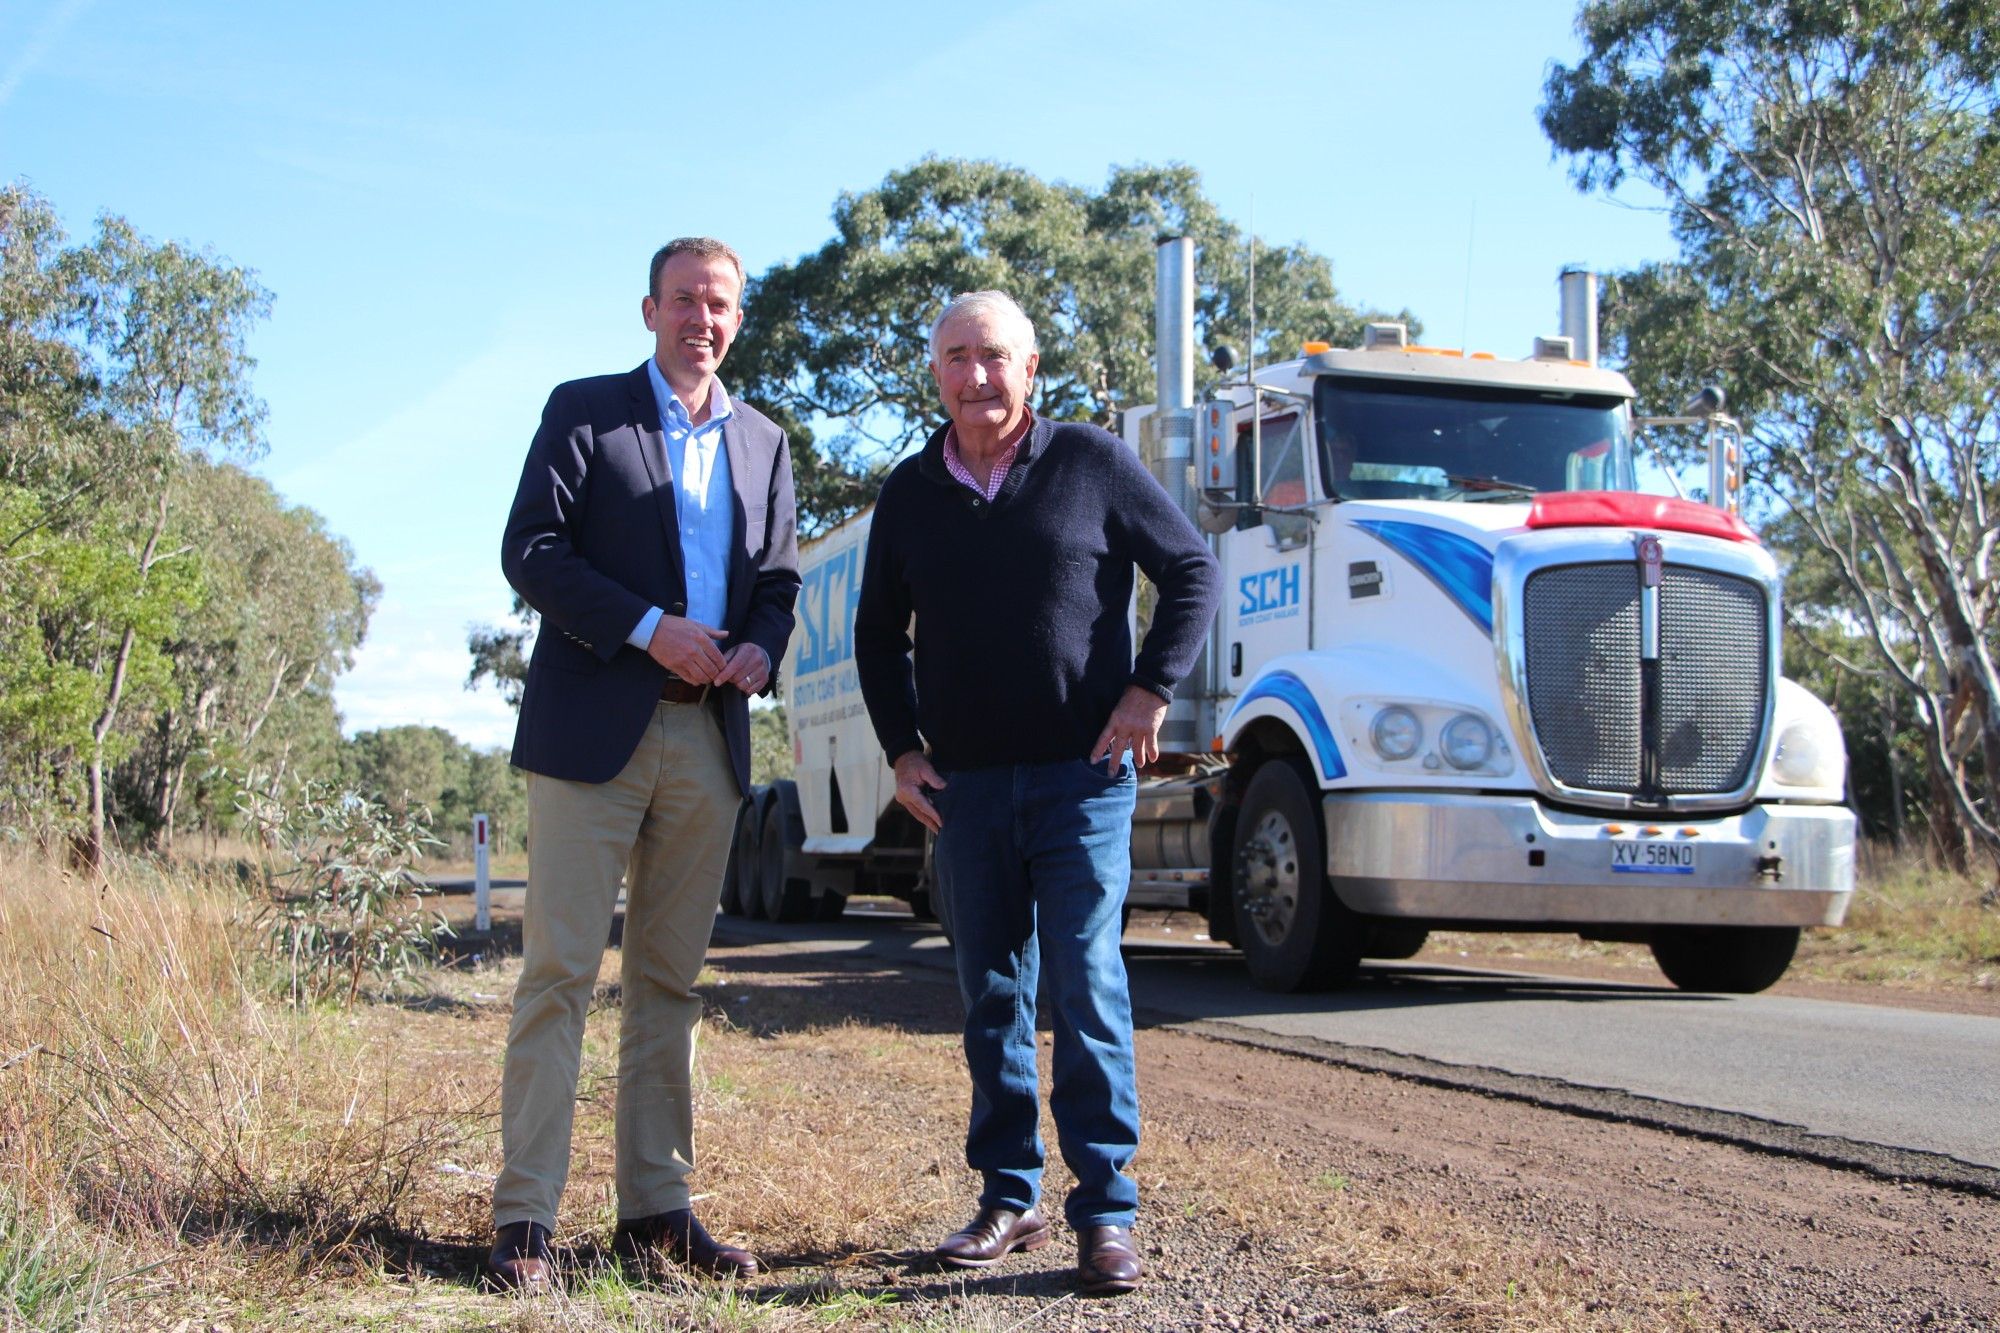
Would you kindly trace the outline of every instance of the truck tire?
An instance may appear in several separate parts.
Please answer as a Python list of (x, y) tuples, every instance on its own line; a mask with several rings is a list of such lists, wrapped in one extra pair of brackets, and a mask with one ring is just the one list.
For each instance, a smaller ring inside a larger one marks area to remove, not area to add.
[(1795, 927), (1665, 926), (1655, 929), (1650, 947), (1661, 972), (1681, 990), (1722, 993), (1749, 994), (1764, 991), (1783, 976), (1793, 957), (1802, 932)]
[(766, 799), (766, 790), (756, 786), (744, 808), (744, 819), (736, 828), (736, 910), (752, 921), (764, 920), (764, 809), (770, 805)]
[(1398, 922), (1377, 920), (1369, 923), (1361, 953), (1363, 957), (1387, 960), (1401, 960), (1413, 957), (1423, 949), (1428, 940), (1429, 931), (1426, 927), (1405, 925)]
[(804, 823), (794, 783), (788, 780), (773, 782), (761, 829), (759, 868), (760, 895), (764, 918), (781, 924), (806, 920), (812, 913), (811, 886), (809, 879), (792, 874), (794, 858), (804, 842)]
[(815, 915), (817, 920), (824, 922), (838, 921), (843, 918), (847, 900), (845, 895), (829, 891), (824, 891), (815, 902)]
[(1261, 766), (1251, 779), (1235, 829), (1233, 867), (1237, 938), (1254, 985), (1262, 989), (1287, 993), (1337, 987), (1350, 982), (1359, 964), (1363, 927), (1326, 884), (1324, 844), (1315, 786), (1293, 761), (1274, 759)]
[(751, 808), (748, 801), (740, 803), (731, 832), (728, 857), (723, 873), (718, 902), (719, 911), (725, 915), (739, 915), (741, 910), (738, 892), (739, 864), (742, 859), (742, 830)]

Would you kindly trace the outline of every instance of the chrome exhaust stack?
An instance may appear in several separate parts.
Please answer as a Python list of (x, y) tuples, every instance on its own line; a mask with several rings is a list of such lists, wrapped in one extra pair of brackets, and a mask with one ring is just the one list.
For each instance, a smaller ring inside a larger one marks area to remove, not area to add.
[(1598, 279), (1595, 273), (1581, 266), (1568, 266), (1560, 274), (1560, 333), (1571, 340), (1573, 358), (1593, 367), (1598, 364)]

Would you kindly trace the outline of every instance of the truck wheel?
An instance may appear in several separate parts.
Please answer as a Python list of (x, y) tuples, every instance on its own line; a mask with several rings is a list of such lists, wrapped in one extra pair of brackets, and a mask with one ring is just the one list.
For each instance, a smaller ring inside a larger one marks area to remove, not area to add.
[(1782, 977), (1793, 958), (1801, 933), (1797, 927), (1666, 926), (1655, 929), (1650, 948), (1661, 971), (1681, 990), (1745, 994), (1762, 992)]
[(1311, 784), (1292, 762), (1274, 759), (1257, 770), (1249, 785), (1235, 831), (1233, 865), (1237, 936), (1254, 985), (1266, 990), (1292, 992), (1337, 987), (1351, 980), (1358, 966), (1362, 934), (1359, 923), (1327, 887), (1321, 823)]
[(844, 915), (847, 901), (845, 895), (829, 891), (825, 891), (814, 902), (817, 920), (824, 922), (839, 921)]
[(810, 880), (790, 874), (792, 856), (802, 845), (804, 838), (803, 819), (794, 785), (787, 779), (773, 784), (761, 831), (760, 882), (763, 917), (774, 922), (789, 923), (805, 920), (812, 912)]

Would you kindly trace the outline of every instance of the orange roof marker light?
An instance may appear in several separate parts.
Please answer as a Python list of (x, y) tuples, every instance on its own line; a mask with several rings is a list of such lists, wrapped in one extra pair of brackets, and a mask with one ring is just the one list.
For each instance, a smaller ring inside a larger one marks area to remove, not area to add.
[(1331, 350), (1332, 344), (1325, 341), (1312, 340), (1302, 343), (1301, 354), (1307, 356), (1316, 355)]
[(1464, 357), (1463, 349), (1442, 348), (1414, 345), (1410, 345), (1402, 349), (1408, 352), (1421, 354), (1460, 358)]

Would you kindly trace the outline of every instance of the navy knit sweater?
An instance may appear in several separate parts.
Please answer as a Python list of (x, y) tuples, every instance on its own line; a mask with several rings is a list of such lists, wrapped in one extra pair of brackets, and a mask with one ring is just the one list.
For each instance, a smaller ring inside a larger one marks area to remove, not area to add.
[[(943, 770), (1085, 758), (1128, 684), (1138, 684), (1170, 701), (1210, 629), (1220, 590), (1219, 570), (1203, 539), (1127, 445), (1100, 427), (1036, 419), (994, 500), (987, 503), (949, 475), (943, 462), (944, 427), (934, 433), (921, 453), (896, 467), (885, 482), (874, 512), (855, 623), (855, 660), (866, 705), (888, 760), (929, 743), (933, 760)], [(1150, 627), (1135, 662), (1127, 617), (1136, 565), (1155, 583), (1159, 593)]]

